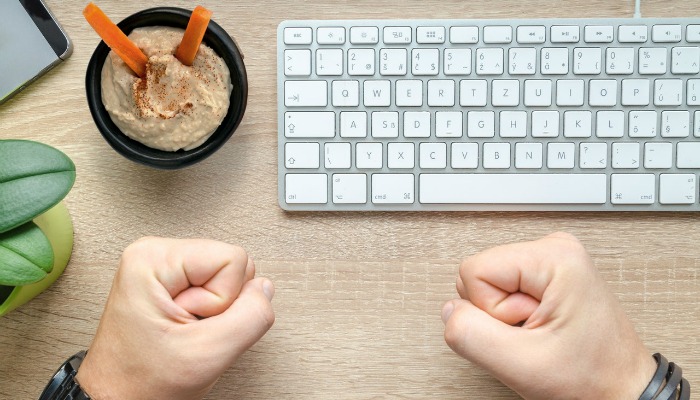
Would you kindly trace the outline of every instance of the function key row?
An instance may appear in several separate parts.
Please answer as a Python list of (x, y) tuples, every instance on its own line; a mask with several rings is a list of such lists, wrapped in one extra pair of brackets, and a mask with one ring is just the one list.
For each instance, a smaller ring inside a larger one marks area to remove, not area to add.
[[(546, 43), (547, 35), (547, 27), (540, 25), (526, 25), (514, 27), (505, 25), (501, 26), (496, 25), (481, 28), (474, 26), (421, 26), (414, 29), (408, 26), (388, 26), (381, 29), (376, 26), (357, 26), (349, 28), (349, 43), (354, 44), (378, 44), (381, 38), (384, 44), (410, 44), (414, 41), (419, 44), (432, 44), (448, 42), (454, 44), (475, 44), (481, 41), (486, 44), (502, 44), (511, 43), (515, 39), (517, 43), (526, 44)], [(586, 25), (581, 33), (581, 27), (574, 25), (555, 25), (550, 27), (549, 42), (554, 43), (577, 43), (582, 40), (587, 43), (612, 43), (615, 39), (615, 25)], [(683, 40), (683, 26), (675, 24), (658, 24), (651, 26), (651, 41), (658, 43), (677, 43)], [(617, 41), (621, 43), (645, 43), (649, 38), (649, 27), (645, 25), (619, 25), (617, 29)], [(321, 45), (328, 44), (337, 45), (346, 43), (346, 27), (318, 27), (316, 31), (316, 42)], [(284, 43), (288, 45), (310, 45), (313, 41), (313, 29), (309, 27), (286, 27), (284, 31)], [(700, 43), (700, 25), (688, 25), (685, 30), (685, 41), (692, 43)]]

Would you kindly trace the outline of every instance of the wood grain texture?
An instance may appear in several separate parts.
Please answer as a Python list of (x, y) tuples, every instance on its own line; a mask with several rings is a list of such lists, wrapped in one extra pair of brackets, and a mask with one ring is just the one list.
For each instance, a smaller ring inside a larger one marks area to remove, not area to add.
[[(0, 137), (39, 140), (63, 150), (77, 163), (77, 183), (66, 200), (75, 224), (75, 246), (72, 260), (61, 280), (38, 298), (0, 320), (0, 399), (37, 398), (50, 376), (67, 356), (88, 346), (97, 325), (122, 248), (140, 236), (205, 237), (241, 244), (255, 257), (259, 272), (275, 281), (277, 322), (269, 334), (234, 366), (211, 391), (210, 399), (363, 399), (386, 398), (427, 399), (513, 399), (519, 397), (479, 369), (454, 355), (444, 343), (439, 311), (443, 302), (454, 296), (454, 280), (460, 259), (492, 245), (535, 238), (559, 229), (580, 237), (636, 325), (647, 346), (681, 364), (692, 385), (700, 388), (700, 277), (700, 222), (695, 214), (579, 213), (285, 213), (278, 207), (276, 193), (276, 26), (286, 18), (468, 18), (631, 17), (633, 1), (590, 0), (529, 1), (449, 0), (403, 1), (398, 0), (221, 2), (203, 0), (199, 2), (214, 11), (214, 19), (232, 34), (243, 50), (250, 83), (249, 103), (244, 121), (230, 141), (211, 158), (191, 168), (177, 172), (157, 171), (133, 164), (115, 153), (100, 136), (87, 109), (84, 86), (85, 67), (99, 39), (80, 15), (86, 0), (47, 0), (76, 45), (73, 57), (0, 108)], [(673, 0), (643, 0), (643, 15), (661, 17), (700, 16), (700, 2)], [(153, 3), (102, 0), (99, 5), (116, 21), (149, 6), (168, 5), (193, 8), (194, 3), (183, 0)]]

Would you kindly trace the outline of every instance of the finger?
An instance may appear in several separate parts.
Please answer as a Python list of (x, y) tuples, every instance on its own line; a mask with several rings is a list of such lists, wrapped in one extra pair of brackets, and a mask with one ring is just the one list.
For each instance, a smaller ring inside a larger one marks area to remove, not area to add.
[(242, 286), (247, 280), (254, 275), (254, 264), (242, 248), (213, 240), (184, 240), (164, 239), (166, 248), (165, 261), (166, 267), (154, 269), (156, 278), (168, 292), (173, 299), (175, 303), (191, 314), (203, 317), (216, 315), (227, 310), (239, 294)]
[[(528, 335), (533, 331), (511, 326), (494, 318), (468, 301), (464, 300), (451, 300), (443, 307), (443, 318), (445, 322), (445, 341), (454, 352), (494, 373), (499, 371), (499, 366), (512, 365), (519, 362), (516, 358), (527, 355), (531, 348), (532, 340)], [(497, 377), (502, 376), (496, 373)]]
[(468, 294), (460, 276), (458, 276), (456, 280), (456, 289), (458, 293), (462, 299), (468, 300)]
[(262, 278), (256, 278), (246, 283), (243, 287), (239, 296), (224, 313), (198, 322), (199, 328), (206, 332), (209, 339), (215, 344), (230, 343), (228, 356), (231, 363), (260, 339), (270, 328), (273, 324), (275, 319), (274, 312), (272, 308), (271, 300), (274, 295), (274, 287), (268, 279)]

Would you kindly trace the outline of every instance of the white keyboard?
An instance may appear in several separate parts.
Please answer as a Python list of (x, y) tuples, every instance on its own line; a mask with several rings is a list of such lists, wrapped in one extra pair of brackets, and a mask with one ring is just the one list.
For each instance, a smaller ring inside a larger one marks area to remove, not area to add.
[(700, 211), (700, 19), (642, 19), (450, 20), (371, 20), (285, 21), (278, 26), (278, 185), (280, 206), (285, 210), (354, 211), (415, 210), (687, 211)]

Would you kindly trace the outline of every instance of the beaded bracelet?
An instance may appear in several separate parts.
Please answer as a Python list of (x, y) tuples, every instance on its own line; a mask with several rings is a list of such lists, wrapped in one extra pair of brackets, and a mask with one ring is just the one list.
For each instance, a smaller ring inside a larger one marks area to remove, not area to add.
[(690, 400), (690, 386), (688, 381), (682, 377), (682, 369), (673, 362), (669, 363), (667, 359), (659, 353), (652, 355), (657, 363), (657, 368), (651, 380), (638, 400)]

